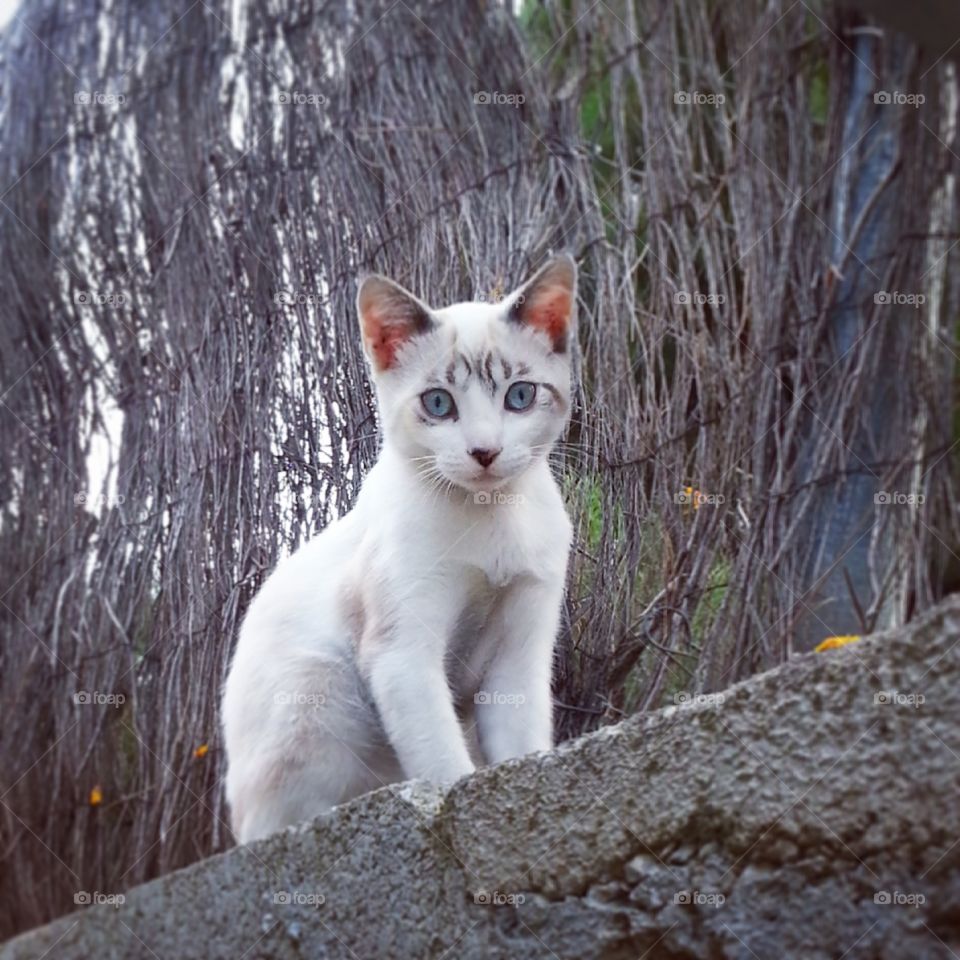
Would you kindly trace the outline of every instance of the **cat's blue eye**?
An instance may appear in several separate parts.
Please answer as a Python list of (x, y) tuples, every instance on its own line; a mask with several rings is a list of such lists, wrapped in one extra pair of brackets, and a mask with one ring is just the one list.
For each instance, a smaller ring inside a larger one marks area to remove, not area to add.
[(456, 406), (450, 393), (443, 389), (433, 389), (425, 392), (421, 395), (421, 401), (425, 410), (432, 416), (441, 419), (449, 417), (456, 413)]
[(512, 384), (506, 392), (504, 404), (508, 410), (517, 411), (521, 411), (530, 407), (536, 395), (536, 386), (532, 383), (523, 381), (519, 381)]

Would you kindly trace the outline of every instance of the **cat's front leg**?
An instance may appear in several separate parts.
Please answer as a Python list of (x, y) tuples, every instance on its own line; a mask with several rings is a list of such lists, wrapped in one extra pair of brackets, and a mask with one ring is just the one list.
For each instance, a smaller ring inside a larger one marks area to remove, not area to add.
[(411, 779), (423, 778), (441, 784), (451, 783), (474, 770), (462, 728), (456, 713), (444, 666), (447, 640), (456, 618), (456, 607), (449, 595), (440, 594), (426, 599), (408, 600), (390, 616), (389, 624), (377, 635), (365, 638), (366, 649), (361, 653), (364, 670), (385, 731), (406, 776)]
[(558, 630), (563, 587), (562, 579), (546, 582), (528, 578), (509, 587), (497, 614), (489, 628), (497, 633), (493, 638), (496, 651), (485, 675), (482, 687), (475, 698), (477, 727), (482, 750), (488, 762), (495, 763), (536, 751), (551, 749), (553, 744), (551, 683), (554, 647)]

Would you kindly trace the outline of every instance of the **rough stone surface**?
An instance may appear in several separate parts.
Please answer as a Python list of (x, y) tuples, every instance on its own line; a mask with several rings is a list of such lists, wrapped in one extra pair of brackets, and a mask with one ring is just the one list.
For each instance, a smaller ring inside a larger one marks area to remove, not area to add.
[(402, 784), (365, 796), (315, 821), (197, 864), (129, 891), (122, 906), (91, 906), (0, 946), (0, 960), (31, 958), (341, 958), (710, 958), (872, 958), (947, 958), (960, 953), (960, 600), (957, 596), (903, 631), (869, 638), (829, 653), (808, 655), (705, 700), (635, 718), (537, 756), (483, 770), (443, 794), (422, 784)]

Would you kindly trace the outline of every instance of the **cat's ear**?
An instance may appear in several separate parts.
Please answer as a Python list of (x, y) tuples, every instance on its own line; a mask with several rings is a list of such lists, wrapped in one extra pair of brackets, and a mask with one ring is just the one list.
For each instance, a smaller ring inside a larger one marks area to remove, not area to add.
[(526, 283), (509, 298), (512, 302), (508, 310), (508, 321), (531, 327), (544, 333), (549, 337), (555, 352), (564, 352), (568, 349), (575, 308), (577, 271), (575, 262), (571, 256), (563, 254), (551, 259)]
[(388, 370), (395, 366), (400, 348), (412, 338), (429, 332), (437, 326), (428, 306), (398, 284), (378, 274), (370, 274), (363, 278), (358, 289), (357, 306), (364, 347), (376, 373)]

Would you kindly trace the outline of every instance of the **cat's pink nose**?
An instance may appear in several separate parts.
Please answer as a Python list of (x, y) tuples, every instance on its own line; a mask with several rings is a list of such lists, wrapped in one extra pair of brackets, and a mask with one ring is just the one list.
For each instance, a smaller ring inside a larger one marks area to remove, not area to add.
[(470, 451), (470, 455), (484, 468), (489, 467), (500, 453), (502, 450), (494, 450), (477, 448)]

